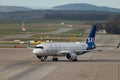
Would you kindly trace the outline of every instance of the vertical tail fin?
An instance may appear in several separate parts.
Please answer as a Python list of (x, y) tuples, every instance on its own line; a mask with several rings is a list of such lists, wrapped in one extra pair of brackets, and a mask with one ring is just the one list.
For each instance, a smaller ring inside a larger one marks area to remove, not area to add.
[(86, 42), (88, 45), (88, 49), (92, 49), (96, 48), (96, 45), (94, 44), (95, 40), (96, 28), (95, 24), (92, 28), (88, 37), (86, 40)]
[(30, 41), (27, 41), (27, 47), (29, 50), (30, 46)]

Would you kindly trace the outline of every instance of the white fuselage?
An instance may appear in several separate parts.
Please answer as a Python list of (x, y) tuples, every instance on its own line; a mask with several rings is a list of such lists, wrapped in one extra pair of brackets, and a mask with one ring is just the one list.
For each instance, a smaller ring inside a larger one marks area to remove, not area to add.
[[(94, 25), (91, 29), (90, 33), (87, 38), (85, 42), (50, 42), (42, 43), (38, 45), (35, 45), (37, 46), (33, 49), (33, 53), (37, 56), (37, 58), (41, 59), (41, 61), (43, 61), (49, 56), (53, 56), (53, 61), (57, 61), (58, 60), (57, 56), (64, 56), (68, 59), (72, 61), (77, 61), (77, 55), (79, 55), (83, 54), (87, 52), (89, 52), (94, 49), (96, 48), (96, 44), (95, 43), (94, 44), (95, 40), (96, 26)], [(29, 41), (27, 46), (29, 49), (30, 44)]]
[(33, 49), (33, 53), (36, 55), (43, 56), (43, 55), (50, 56), (61, 56), (65, 54), (66, 53), (73, 52), (79, 55), (80, 54), (82, 53), (82, 50), (86, 50), (88, 46), (86, 43), (87, 42), (50, 42), (48, 43), (42, 43), (38, 45), (35, 45), (37, 46)]

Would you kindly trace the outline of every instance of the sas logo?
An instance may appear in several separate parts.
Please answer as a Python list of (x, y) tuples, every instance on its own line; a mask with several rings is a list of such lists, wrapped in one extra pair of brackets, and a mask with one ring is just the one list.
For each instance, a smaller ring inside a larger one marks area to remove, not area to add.
[(95, 40), (95, 38), (88, 38), (87, 41), (89, 43), (93, 43)]

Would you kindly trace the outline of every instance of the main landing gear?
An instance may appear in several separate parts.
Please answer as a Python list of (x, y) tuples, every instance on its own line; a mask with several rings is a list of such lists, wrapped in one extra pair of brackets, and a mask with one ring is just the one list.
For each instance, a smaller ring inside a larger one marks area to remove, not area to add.
[[(41, 62), (45, 61), (46, 60), (48, 56), (38, 56), (37, 54), (37, 58), (41, 60)], [(52, 60), (54, 61), (58, 61), (58, 57), (55, 56), (54, 55)]]
[(53, 60), (54, 61), (58, 61), (58, 57), (55, 57), (54, 55)]

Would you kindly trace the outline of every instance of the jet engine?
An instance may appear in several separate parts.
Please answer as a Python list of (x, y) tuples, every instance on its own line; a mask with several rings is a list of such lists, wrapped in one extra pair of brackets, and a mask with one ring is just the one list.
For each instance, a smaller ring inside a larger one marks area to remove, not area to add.
[(67, 55), (66, 53), (66, 58), (72, 61), (77, 61), (77, 57), (76, 53), (68, 53)]

